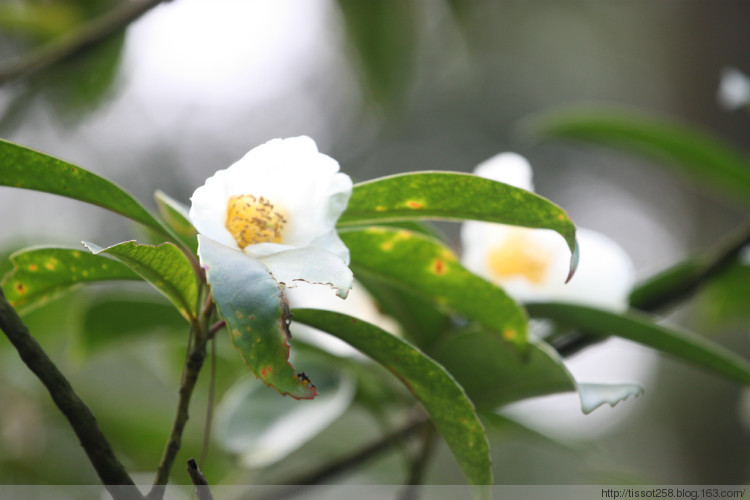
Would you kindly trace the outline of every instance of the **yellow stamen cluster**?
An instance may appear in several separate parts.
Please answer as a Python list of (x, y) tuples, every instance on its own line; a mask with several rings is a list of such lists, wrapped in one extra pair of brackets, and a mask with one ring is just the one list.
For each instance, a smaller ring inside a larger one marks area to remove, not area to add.
[(263, 197), (259, 197), (249, 195), (238, 195), (230, 197), (227, 206), (227, 213), (225, 226), (232, 235), (240, 248), (243, 249), (249, 245), (268, 242), (275, 243), (281, 243), (283, 230), (287, 221), (283, 213), (270, 202)]
[(503, 243), (490, 249), (486, 257), (486, 264), (493, 276), (499, 279), (508, 278), (514, 276), (523, 276), (533, 283), (540, 284), (544, 281), (548, 266), (552, 260), (551, 252), (534, 245), (534, 241), (521, 230), (512, 232)]

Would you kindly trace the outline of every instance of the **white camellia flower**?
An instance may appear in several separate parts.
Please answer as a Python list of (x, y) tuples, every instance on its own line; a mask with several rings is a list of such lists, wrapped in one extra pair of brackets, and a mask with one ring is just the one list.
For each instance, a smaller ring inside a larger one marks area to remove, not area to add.
[(352, 191), (352, 182), (348, 175), (339, 172), (338, 162), (325, 154), (319, 153), (315, 142), (307, 136), (286, 139), (275, 139), (253, 149), (226, 170), (219, 170), (194, 192), (189, 217), (199, 232), (225, 245), (243, 250), (247, 254), (258, 257), (300, 247), (319, 247), (334, 253), (348, 263), (350, 254), (335, 230), (335, 224), (346, 207)]
[[(336, 231), (335, 224), (345, 209), (352, 192), (352, 182), (349, 176), (340, 172), (337, 160), (319, 152), (314, 141), (308, 136), (272, 140), (251, 150), (241, 159), (225, 170), (219, 170), (193, 193), (189, 216), (197, 231), (203, 236), (265, 262), (281, 282), (291, 285), (295, 279), (335, 284), (344, 296), (350, 287), (349, 252)], [(337, 275), (329, 279), (327, 274)]]
[[(627, 299), (634, 282), (634, 269), (626, 253), (614, 241), (599, 233), (584, 228), (577, 231), (580, 254), (579, 268), (569, 283), (565, 283), (569, 270), (570, 252), (563, 238), (552, 230), (526, 228), (484, 222), (468, 221), (462, 226), (463, 263), (468, 269), (503, 288), (506, 292), (520, 302), (543, 302), (548, 301), (574, 303), (620, 311), (627, 308)], [(528, 190), (533, 191), (531, 167), (523, 157), (514, 153), (501, 153), (480, 164), (475, 171), (477, 175)]]

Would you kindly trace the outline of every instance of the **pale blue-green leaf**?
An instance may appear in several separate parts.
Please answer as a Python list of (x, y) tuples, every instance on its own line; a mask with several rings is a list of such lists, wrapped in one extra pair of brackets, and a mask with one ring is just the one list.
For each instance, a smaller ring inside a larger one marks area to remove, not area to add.
[(583, 414), (588, 414), (592, 412), (601, 405), (608, 404), (613, 407), (630, 396), (636, 397), (643, 393), (643, 388), (636, 384), (608, 384), (586, 383), (579, 383), (578, 388)]
[(235, 249), (228, 247), (199, 234), (199, 254), (202, 264), (206, 269), (207, 279), (220, 313), (226, 324), (234, 345), (240, 352), (246, 364), (257, 377), (283, 395), (287, 394), (297, 399), (313, 399), (317, 394), (316, 387), (303, 377), (298, 377), (294, 367), (289, 363), (290, 347), (287, 341), (289, 315), (282, 287), (265, 264)]
[(302, 281), (314, 284), (324, 284), (336, 289), (338, 295), (342, 298), (346, 297), (353, 284), (353, 274), (341, 258), (330, 252), (321, 248), (313, 247), (304, 247), (276, 253), (258, 259), (269, 268), (278, 282), (293, 287), (296, 281)]

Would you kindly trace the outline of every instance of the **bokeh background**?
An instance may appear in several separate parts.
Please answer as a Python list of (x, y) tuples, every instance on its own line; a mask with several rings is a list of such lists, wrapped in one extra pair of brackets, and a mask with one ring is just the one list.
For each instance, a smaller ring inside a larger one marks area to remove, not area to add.
[[(606, 1), (316, 0), (294, 1), (217, 0), (173, 0), (154, 8), (120, 35), (57, 66), (0, 87), (0, 136), (81, 165), (120, 184), (151, 208), (156, 188), (185, 203), (204, 179), (270, 138), (308, 134), (357, 181), (402, 171), (433, 169), (471, 171), (477, 163), (503, 150), (523, 153), (533, 165), (537, 192), (564, 207), (579, 226), (597, 230), (616, 240), (630, 255), (641, 279), (713, 245), (748, 217), (746, 209), (658, 164), (634, 156), (577, 144), (540, 140), (528, 131), (529, 120), (562, 107), (606, 104), (663, 115), (698, 127), (746, 151), (750, 151), (750, 113), (722, 109), (715, 99), (722, 67), (735, 67), (750, 73), (750, 2), (697, 0), (689, 2)], [(750, 480), (750, 399), (747, 388), (623, 343), (590, 349), (573, 360), (591, 380), (638, 381), (647, 389), (643, 397), (578, 417), (575, 399), (563, 399), (543, 410), (522, 407), (512, 414), (533, 430), (505, 426), (492, 435), (496, 481), (509, 484), (576, 484), (627, 482), (638, 484), (747, 484)], [(147, 473), (158, 460), (173, 411), (184, 337), (173, 323), (137, 339), (99, 346), (95, 328), (84, 324), (79, 313), (95, 296), (83, 292), (30, 314), (27, 322), (70, 375), (134, 470)], [(0, 484), (97, 482), (72, 434), (6, 342), (0, 340)], [(104, 211), (57, 197), (0, 187), (0, 254), (32, 244), (49, 243), (77, 246), (84, 239), (104, 246), (143, 235), (127, 221)], [(113, 7), (113, 1), (4, 1), (0, 6), (0, 66)], [(747, 284), (706, 292), (670, 313), (668, 320), (702, 333), (750, 357), (748, 316), (734, 313), (748, 303)], [(353, 412), (262, 477), (276, 482), (346, 448), (348, 436), (378, 435), (367, 417)], [(237, 465), (234, 456), (214, 443), (205, 471), (216, 482), (248, 482), (258, 473)], [(402, 463), (391, 453), (342, 481), (396, 483), (403, 480)], [(227, 388), (244, 370), (225, 341), (219, 345), (218, 389)], [(199, 454), (206, 389), (204, 379), (194, 407), (186, 449)], [(449, 454), (443, 449), (427, 474), (432, 482), (462, 482)], [(457, 225), (440, 225), (459, 250)], [(188, 482), (179, 470), (175, 482)]]

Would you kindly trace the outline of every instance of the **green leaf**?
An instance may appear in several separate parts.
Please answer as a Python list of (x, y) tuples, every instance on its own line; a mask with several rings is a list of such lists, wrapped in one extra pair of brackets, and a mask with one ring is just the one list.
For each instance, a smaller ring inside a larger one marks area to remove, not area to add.
[(510, 348), (489, 331), (474, 327), (450, 335), (432, 351), (432, 356), (440, 363), (458, 380), (478, 409), (490, 410), (509, 403), (527, 398), (576, 390), (576, 384), (557, 353), (543, 342), (530, 341), (526, 353), (522, 354)]
[(281, 286), (265, 264), (241, 252), (199, 235), (199, 253), (202, 263), (206, 268), (207, 278), (220, 313), (226, 324), (234, 345), (240, 352), (245, 362), (256, 376), (283, 395), (288, 394), (296, 399), (313, 399), (317, 394), (315, 387), (304, 377), (298, 377), (289, 361), (290, 347), (287, 341), (289, 334), (288, 328), (289, 314)]
[[(629, 297), (629, 302), (632, 307), (646, 311), (654, 311), (679, 300), (684, 299), (716, 277), (727, 273), (727, 268), (732, 268), (738, 261), (738, 256), (750, 242), (750, 227), (746, 226), (739, 228), (708, 252), (693, 256), (649, 278), (634, 288)], [(740, 301), (744, 303), (747, 296), (740, 294)]]
[(401, 326), (406, 337), (421, 349), (429, 353), (433, 345), (448, 329), (450, 325), (450, 317), (439, 309), (435, 303), (395, 286), (390, 283), (370, 277), (360, 275), (357, 279), (373, 297), (381, 311), (385, 314), (394, 318)]
[(381, 227), (373, 227), (367, 230), (355, 231), (341, 231), (340, 236), (351, 252), (352, 258), (351, 266), (356, 275), (360, 274), (364, 277), (374, 277), (434, 302), (447, 311), (458, 314), (484, 325), (487, 329), (519, 346), (526, 345), (527, 318), (523, 309), (501, 289), (479, 277), (462, 267), (454, 253), (438, 241), (420, 234), (408, 231)]
[(293, 314), (295, 320), (321, 330), (328, 332), (353, 346), (384, 366), (397, 376), (424, 406), (438, 431), (451, 449), (469, 484), (476, 485), (487, 485), (492, 483), (492, 476), (488, 442), (484, 429), (478, 418), (474, 408), (461, 387), (445, 369), (427, 356), (404, 341), (370, 324), (349, 316), (328, 311), (305, 309), (294, 309)]
[(559, 233), (566, 241), (571, 251), (571, 276), (577, 264), (577, 246), (575, 238), (575, 226), (564, 210), (544, 198), (522, 189), (471, 174), (454, 172), (416, 172), (389, 176), (358, 184), (354, 188), (347, 208), (339, 220), (339, 226), (368, 223), (372, 224), (405, 220), (439, 219), (446, 220), (475, 220), (527, 227), (551, 229)]
[(170, 232), (130, 195), (111, 182), (82, 168), (37, 151), (0, 139), (0, 185), (35, 190), (59, 195), (96, 205), (137, 221), (168, 236)]
[(84, 283), (112, 280), (140, 280), (139, 276), (125, 266), (109, 258), (93, 255), (86, 252), (73, 249), (53, 247), (41, 247), (20, 251), (10, 256), (14, 269), (4, 277), (1, 284), (6, 297), (12, 306), (23, 313), (27, 312), (52, 300)]
[(174, 308), (162, 300), (140, 295), (123, 297), (120, 292), (116, 295), (107, 294), (103, 297), (98, 297), (85, 309), (81, 331), (81, 343), (83, 348), (89, 352), (109, 345), (114, 342), (142, 337), (152, 336), (156, 333), (169, 333), (177, 331), (184, 331), (184, 321)]
[(603, 145), (641, 154), (660, 162), (671, 164), (691, 176), (696, 183), (712, 185), (727, 194), (735, 196), (738, 201), (750, 204), (750, 164), (745, 153), (703, 131), (665, 118), (616, 109), (593, 108), (561, 111), (543, 116), (535, 121), (530, 128), (543, 136), (566, 139), (574, 139), (596, 144)]
[(633, 312), (619, 314), (582, 306), (553, 303), (527, 305), (527, 309), (533, 317), (543, 317), (597, 335), (605, 336), (611, 334), (645, 345), (744, 384), (750, 384), (750, 362), (695, 333), (655, 324), (648, 316)]
[(363, 2), (356, 0), (338, 0), (349, 41), (348, 46), (356, 50), (359, 61), (358, 67), (363, 85), (377, 104), (384, 105), (387, 111), (398, 110), (397, 105), (404, 92), (412, 70), (416, 41), (415, 33), (418, 21), (415, 6), (408, 2), (397, 0), (380, 0), (376, 2)]
[(188, 208), (162, 191), (158, 189), (155, 193), (155, 198), (161, 217), (179, 238), (193, 253), (197, 253), (197, 231), (190, 221), (188, 214)]
[(183, 253), (173, 243), (165, 243), (157, 246), (145, 245), (140, 245), (133, 241), (127, 241), (104, 249), (88, 242), (83, 243), (96, 255), (104, 253), (113, 257), (129, 267), (168, 298), (178, 310), (189, 322), (196, 318), (195, 312), (198, 305), (198, 287), (197, 278), (193, 267)]

